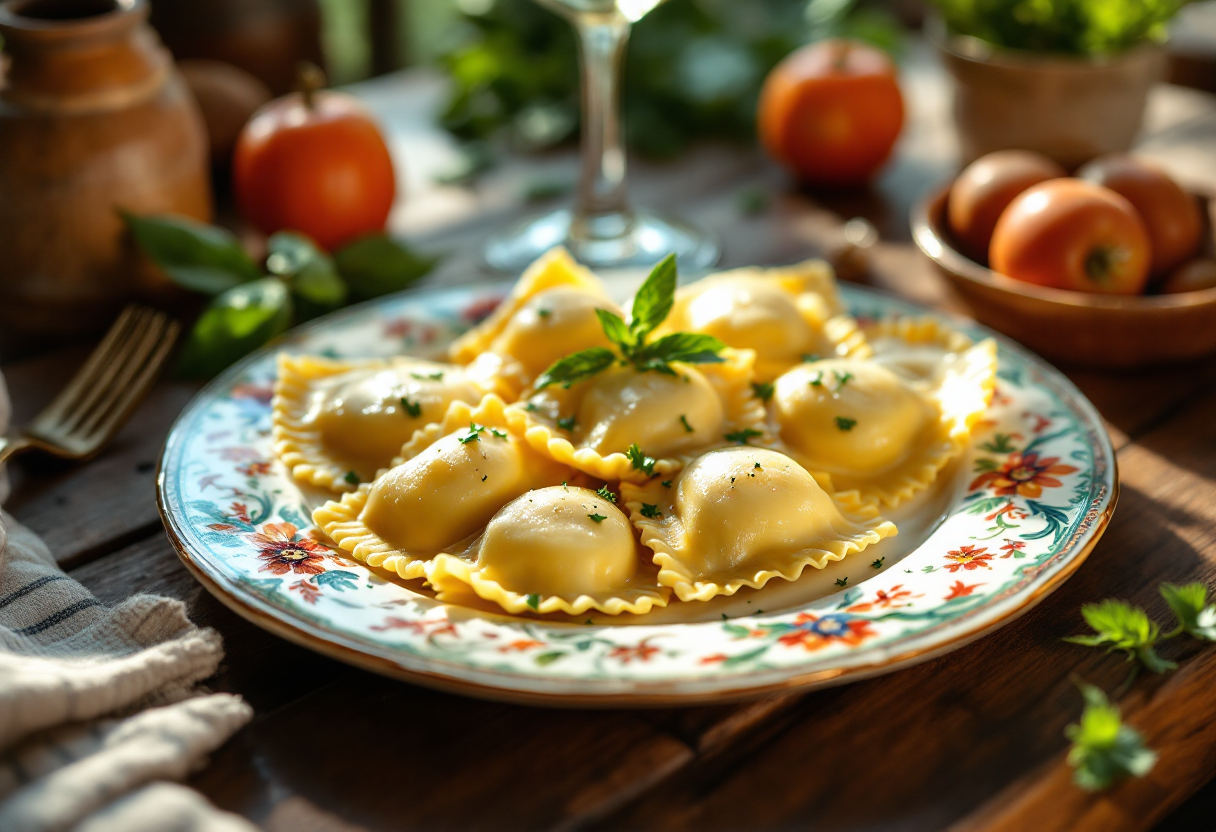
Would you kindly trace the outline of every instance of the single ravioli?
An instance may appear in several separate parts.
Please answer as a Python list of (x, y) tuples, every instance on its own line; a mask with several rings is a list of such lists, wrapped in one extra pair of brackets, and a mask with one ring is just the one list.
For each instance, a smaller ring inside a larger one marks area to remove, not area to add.
[(826, 360), (802, 365), (781, 376), (775, 383), (771, 406), (775, 431), (787, 452), (809, 470), (829, 474), (838, 492), (857, 491), (862, 500), (894, 507), (933, 483), (941, 469), (966, 446), (972, 427), (991, 401), (996, 369), (996, 344), (989, 340), (954, 353), (944, 351), (926, 365), (922, 356), (908, 358), (907, 362), (847, 359)]
[(456, 602), (468, 591), (513, 613), (562, 613), (577, 615), (593, 609), (613, 616), (624, 612), (643, 614), (653, 608), (666, 606), (670, 590), (657, 584), (657, 571), (650, 559), (641, 556), (632, 525), (613, 501), (590, 489), (558, 485), (526, 492), (502, 508), (489, 522), (484, 532), (463, 556), (439, 555), (427, 567), (427, 581), (436, 589), (439, 600)]
[(619, 315), (622, 310), (607, 295), (601, 282), (588, 270), (577, 264), (564, 248), (558, 247), (549, 251), (529, 267), (500, 306), (487, 319), (455, 341), (448, 352), (456, 364), (469, 365), (469, 374), (485, 383), (497, 378), (519, 391), (556, 361), (571, 353), (593, 347), (608, 347), (609, 343), (596, 314), (597, 309), (609, 310)]
[(822, 261), (811, 260), (788, 267), (736, 269), (714, 275), (677, 290), (674, 307), (656, 336), (678, 331), (698, 332), (713, 335), (735, 349), (750, 349), (756, 352), (755, 374), (758, 381), (770, 381), (809, 356), (827, 357), (848, 356), (863, 357), (869, 354), (865, 339), (855, 320), (843, 312), (830, 267)]
[(503, 400), (489, 393), (476, 409), (462, 402), (453, 402), (442, 421), (415, 433), (392, 464), (373, 481), (314, 510), (313, 521), (340, 547), (371, 566), (388, 569), (407, 579), (423, 577), (426, 563), (439, 553), (463, 553), (499, 509), (526, 491), (571, 480), (573, 471), (534, 451), (520, 436), (507, 430)]
[(509, 423), (538, 451), (599, 479), (643, 481), (651, 475), (672, 473), (707, 449), (767, 436), (764, 405), (751, 388), (753, 352), (730, 350), (722, 351), (723, 362), (698, 364), (671, 363), (672, 372), (640, 371), (632, 366), (615, 366), (567, 389), (553, 385), (508, 408)]
[(276, 453), (297, 481), (340, 492), (353, 490), (359, 481), (367, 481), (399, 453), (403, 444), (419, 429), (442, 419), (452, 401), (477, 404), (486, 392), (468, 378), (461, 368), (411, 357), (341, 361), (279, 354), (272, 420)]
[(719, 595), (732, 595), (744, 586), (759, 588), (775, 577), (795, 581), (807, 566), (819, 569), (897, 533), (895, 525), (879, 517), (876, 507), (862, 502), (856, 495), (833, 495), (793, 459), (770, 449), (737, 447), (713, 451), (698, 458), (668, 485), (656, 479), (642, 486), (621, 484), (622, 496), (644, 544), (653, 550), (660, 584), (672, 587), (681, 601), (703, 601)]

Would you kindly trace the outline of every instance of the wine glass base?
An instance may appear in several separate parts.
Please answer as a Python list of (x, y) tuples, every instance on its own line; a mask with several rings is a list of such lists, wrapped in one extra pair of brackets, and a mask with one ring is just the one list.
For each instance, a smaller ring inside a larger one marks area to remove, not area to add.
[(485, 260), (495, 270), (517, 274), (555, 245), (565, 245), (577, 261), (593, 268), (649, 267), (675, 252), (679, 268), (690, 271), (703, 270), (717, 263), (721, 248), (712, 233), (679, 220), (643, 211), (624, 217), (616, 215), (595, 218), (577, 230), (572, 211), (562, 209), (506, 227), (493, 236), (485, 248)]

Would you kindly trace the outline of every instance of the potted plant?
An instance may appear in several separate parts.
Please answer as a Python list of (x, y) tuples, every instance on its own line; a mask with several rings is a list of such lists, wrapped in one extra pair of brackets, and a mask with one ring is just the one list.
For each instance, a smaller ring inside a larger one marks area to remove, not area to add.
[(955, 85), (954, 114), (964, 163), (997, 149), (1020, 148), (1040, 152), (1071, 168), (1101, 153), (1129, 150), (1140, 127), (1150, 87), (1165, 76), (1165, 25), (1188, 0), (933, 0), (940, 14), (928, 27)]

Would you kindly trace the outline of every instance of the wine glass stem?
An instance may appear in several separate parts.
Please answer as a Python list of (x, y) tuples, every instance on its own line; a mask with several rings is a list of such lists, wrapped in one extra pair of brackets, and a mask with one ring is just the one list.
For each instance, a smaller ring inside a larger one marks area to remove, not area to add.
[[(623, 220), (627, 210), (625, 190), (626, 160), (621, 138), (620, 105), (620, 75), (623, 57), (630, 31), (630, 23), (618, 17), (606, 20), (599, 18), (576, 20), (582, 64), (582, 166), (575, 222), (588, 236), (597, 236), (595, 218), (608, 219), (611, 215)], [(613, 229), (612, 234), (621, 234), (621, 229)]]

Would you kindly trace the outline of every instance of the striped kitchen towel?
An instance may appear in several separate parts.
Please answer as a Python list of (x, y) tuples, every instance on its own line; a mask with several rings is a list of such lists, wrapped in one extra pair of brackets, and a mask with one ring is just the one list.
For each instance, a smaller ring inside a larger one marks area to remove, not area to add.
[[(219, 635), (191, 624), (180, 601), (139, 594), (112, 608), (104, 606), (81, 585), (59, 569), (41, 539), (0, 510), (0, 830), (7, 832), (52, 832), (59, 829), (87, 832), (247, 832), (255, 828), (239, 817), (216, 810), (193, 790), (163, 781), (183, 779), (252, 717), (251, 708), (235, 695), (202, 693), (197, 685), (215, 672), (224, 653)], [(8, 417), (0, 380), (0, 434)]]

